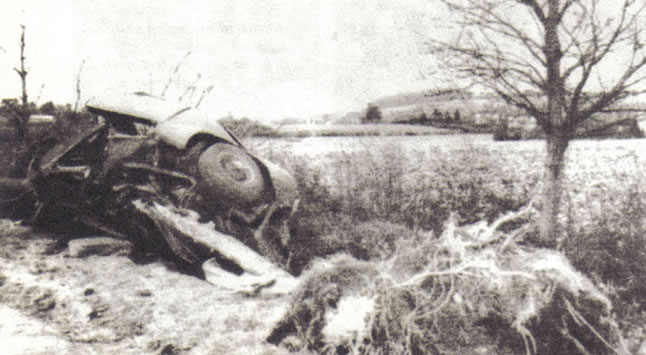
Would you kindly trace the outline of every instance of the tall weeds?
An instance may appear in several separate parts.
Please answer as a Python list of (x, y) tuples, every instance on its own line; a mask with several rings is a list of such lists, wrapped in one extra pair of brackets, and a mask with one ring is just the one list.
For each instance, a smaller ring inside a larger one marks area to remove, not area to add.
[[(616, 292), (617, 311), (623, 316), (634, 316), (638, 310), (646, 310), (644, 299), (646, 292), (646, 276), (642, 270), (646, 259), (646, 192), (642, 186), (645, 176), (639, 159), (633, 154), (628, 154), (619, 166), (615, 165), (607, 166), (608, 176), (594, 183), (592, 188), (582, 191), (570, 190), (569, 206), (567, 215), (568, 235), (562, 248), (576, 267), (610, 285)], [(626, 170), (634, 172), (629, 175)]]
[(295, 261), (294, 270), (300, 271), (312, 257), (342, 252), (347, 252), (360, 259), (389, 256), (400, 242), (419, 231), (427, 231), (439, 235), (448, 217), (452, 214), (458, 224), (472, 223), (482, 220), (491, 220), (510, 210), (516, 210), (528, 202), (532, 192), (531, 184), (520, 184), (529, 180), (500, 165), (490, 164), (494, 157), (487, 151), (469, 147), (450, 155), (429, 151), (432, 161), (427, 160), (428, 154), (406, 152), (398, 145), (386, 148), (348, 152), (341, 151), (321, 159), (325, 164), (318, 164), (310, 159), (277, 153), (271, 150), (263, 150), (262, 154), (285, 167), (296, 177), (301, 197), (300, 207), (292, 221), (292, 236), (301, 242), (294, 244)]
[(318, 213), (325, 210), (347, 216), (354, 222), (378, 220), (405, 225), (410, 228), (440, 232), (449, 214), (456, 213), (458, 223), (471, 223), (481, 220), (491, 220), (507, 211), (517, 209), (528, 202), (533, 192), (531, 180), (536, 180), (536, 176), (521, 176), (501, 165), (491, 163), (496, 159), (490, 152), (472, 147), (450, 153), (429, 152), (433, 160), (426, 160), (427, 154), (411, 154), (396, 146), (389, 147), (355, 152), (340, 152), (322, 158), (323, 164), (317, 164), (308, 159), (281, 155), (271, 151), (265, 152), (270, 159), (278, 162), (293, 173), (300, 185), (304, 206), (315, 205)]

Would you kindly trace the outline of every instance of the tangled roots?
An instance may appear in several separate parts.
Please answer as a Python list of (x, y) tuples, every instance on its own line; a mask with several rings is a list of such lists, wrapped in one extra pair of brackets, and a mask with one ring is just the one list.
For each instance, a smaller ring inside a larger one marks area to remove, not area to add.
[(458, 354), (475, 351), (498, 354), (597, 354), (622, 353), (617, 325), (611, 318), (611, 302), (604, 292), (589, 279), (575, 269), (562, 254), (554, 250), (522, 246), (516, 243), (523, 229), (505, 233), (498, 231), (498, 225), (527, 211), (503, 217), (489, 226), (481, 224), (459, 228), (450, 220), (440, 238), (428, 238), (423, 244), (400, 248), (391, 259), (379, 262), (359, 261), (348, 256), (340, 255), (318, 261), (304, 274), (300, 289), (293, 297), (292, 306), (275, 328), (267, 340), (294, 350), (306, 349), (323, 354)]

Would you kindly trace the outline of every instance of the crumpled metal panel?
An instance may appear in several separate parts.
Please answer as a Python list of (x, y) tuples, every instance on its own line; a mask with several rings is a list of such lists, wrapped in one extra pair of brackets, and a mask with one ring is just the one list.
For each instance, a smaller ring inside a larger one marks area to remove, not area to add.
[(239, 145), (236, 139), (219, 124), (215, 118), (209, 117), (206, 113), (195, 108), (180, 105), (176, 102), (171, 102), (161, 97), (138, 93), (115, 97), (95, 98), (89, 101), (86, 105), (89, 111), (98, 114), (116, 114), (123, 115), (146, 121), (155, 126), (154, 131), (164, 141), (180, 149), (184, 149), (192, 137), (199, 134), (207, 134), (221, 139), (235, 145)]

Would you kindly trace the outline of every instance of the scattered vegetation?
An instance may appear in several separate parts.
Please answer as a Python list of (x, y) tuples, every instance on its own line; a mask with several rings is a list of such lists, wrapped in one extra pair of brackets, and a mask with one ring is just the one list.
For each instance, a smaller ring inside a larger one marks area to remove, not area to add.
[[(352, 226), (377, 220), (401, 225), (414, 230), (428, 230), (440, 233), (443, 225), (450, 214), (454, 212), (459, 224), (493, 219), (507, 211), (517, 209), (529, 201), (538, 177), (538, 171), (529, 171), (527, 164), (519, 169), (511, 169), (504, 164), (510, 163), (510, 156), (497, 163), (498, 153), (482, 148), (471, 147), (457, 148), (447, 152), (438, 150), (409, 154), (400, 146), (386, 146), (382, 145), (354, 151), (333, 153), (319, 158), (317, 164), (313, 164), (309, 158), (291, 156), (281, 151), (268, 149), (263, 154), (291, 170), (298, 182), (302, 198), (300, 209), (302, 214), (311, 209), (316, 221), (326, 216), (320, 212), (325, 211), (333, 214), (324, 225), (338, 225), (342, 215), (348, 217)], [(312, 221), (311, 217), (298, 219)]]
[(429, 116), (424, 110), (418, 115), (410, 117), (406, 119), (401, 119), (396, 122), (400, 123), (413, 124), (418, 124), (434, 126), (439, 127), (449, 127), (453, 124), (458, 125), (462, 122), (462, 118), (459, 109), (457, 109), (453, 112), (449, 111), (442, 112), (440, 109), (435, 108)]
[[(486, 0), (468, 7), (446, 0), (457, 11), (467, 11), (461, 26), (489, 24), (488, 30), (509, 27), (534, 58), (550, 74), (545, 79), (533, 76), (544, 71), (517, 60), (514, 52), (509, 59), (480, 47), (474, 50), (463, 43), (440, 43), (445, 50), (461, 56), (469, 74), (495, 86), (505, 101), (526, 111), (546, 133), (551, 178), (541, 182), (540, 171), (533, 163), (538, 157), (474, 147), (412, 155), (396, 147), (337, 153), (323, 159), (325, 166), (315, 165), (307, 158), (267, 152), (270, 158), (289, 168), (296, 178), (303, 198), (291, 224), (290, 270), (303, 275), (303, 285), (293, 299), (293, 306), (267, 340), (297, 350), (305, 349), (328, 354), (463, 353), (469, 350), (490, 353), (606, 354), (635, 352), (638, 346), (626, 345), (622, 337), (644, 323), (646, 279), (642, 271), (646, 256), (643, 247), (646, 241), (646, 194), (642, 189), (644, 163), (634, 155), (608, 158), (603, 167), (632, 164), (632, 171), (613, 170), (610, 175), (593, 177), (600, 169), (589, 169), (580, 158), (565, 166), (565, 152), (577, 134), (595, 137), (610, 128), (594, 121), (594, 115), (633, 94), (631, 77), (646, 67), (646, 60), (640, 51), (643, 29), (600, 19), (559, 8), (559, 1), (549, 1), (549, 13), (537, 6), (531, 8), (543, 29), (543, 39), (529, 41), (512, 21), (500, 21)], [(94, 123), (92, 116), (68, 106), (29, 103), (26, 88), (24, 26), (18, 74), (22, 83), (22, 100), (3, 99), (0, 112), (14, 124), (16, 140), (27, 142), (14, 147), (13, 141), (4, 139), (5, 172), (16, 177), (24, 176), (30, 160), (84, 125)], [(613, 24), (615, 33), (634, 40), (626, 47), (634, 60), (610, 91), (593, 96), (584, 92), (585, 81), (618, 41), (593, 36), (588, 47), (585, 37)], [(249, 120), (228, 118), (220, 122), (240, 137), (257, 136), (276, 137), (277, 131)], [(556, 35), (565, 15), (588, 25), (569, 33), (567, 47), (580, 52), (572, 56), (563, 56)], [(55, 116), (53, 126), (41, 126), (41, 135), (33, 135), (28, 129), (29, 117), (36, 112)], [(444, 114), (435, 110), (429, 118), (424, 112), (417, 118), (420, 122), (435, 121), (447, 125), (464, 121), (459, 112)], [(517, 86), (519, 80), (542, 89), (550, 105), (545, 105)], [(525, 138), (502, 120), (495, 133), (497, 138)], [(634, 24), (643, 8), (632, 10), (634, 2), (625, 0), (621, 16)], [(377, 123), (383, 118), (379, 106), (369, 104), (363, 123)], [(633, 118), (618, 133), (644, 136)], [(584, 73), (576, 90), (570, 90), (569, 75), (580, 67)], [(178, 98), (189, 99), (197, 93), (196, 80)], [(575, 57), (579, 57), (563, 75), (553, 69)], [(203, 90), (195, 106), (211, 91), (212, 85)], [(535, 196), (547, 186), (542, 205)], [(561, 189), (566, 193), (565, 212), (561, 207)], [(539, 222), (537, 210), (547, 215), (545, 223)], [(515, 65), (523, 69), (499, 71)], [(518, 6), (537, 4), (533, 0)], [(542, 248), (546, 241), (553, 249)]]
[(423, 230), (439, 235), (451, 213), (459, 224), (491, 221), (507, 211), (517, 209), (526, 204), (534, 193), (532, 182), (539, 177), (534, 173), (523, 175), (504, 166), (491, 164), (496, 158), (495, 153), (473, 148), (452, 151), (450, 155), (437, 152), (426, 155), (408, 156), (401, 147), (383, 147), (349, 153), (340, 152), (322, 159), (324, 165), (312, 165), (310, 159), (293, 157), (275, 152), (266, 152), (269, 158), (290, 169), (297, 180), (301, 194), (301, 202), (292, 226), (293, 239), (303, 243), (303, 250), (294, 250), (294, 272), (299, 273), (313, 257), (328, 255), (338, 252), (345, 252), (359, 259), (368, 260), (380, 255), (387, 256), (394, 250), (401, 236)]

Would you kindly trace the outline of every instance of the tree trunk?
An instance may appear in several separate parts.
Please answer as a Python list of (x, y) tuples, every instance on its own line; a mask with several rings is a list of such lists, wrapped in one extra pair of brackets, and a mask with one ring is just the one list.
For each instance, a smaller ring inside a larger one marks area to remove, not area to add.
[(25, 59), (26, 61), (25, 52), (25, 44), (26, 46), (25, 37), (25, 32), (26, 26), (21, 25), (22, 33), (21, 31), (20, 46), (20, 70), (14, 69), (17, 72), (21, 79), (22, 89), (22, 100), (23, 107), (26, 111), (28, 106), (27, 86), (26, 77), (28, 73), (25, 67)]
[(569, 141), (567, 137), (559, 136), (548, 136), (547, 140), (546, 165), (543, 192), (543, 203), (540, 220), (540, 242), (546, 246), (555, 247), (564, 236), (560, 234), (562, 230), (558, 219), (563, 191), (563, 174), (565, 163), (565, 152), (568, 146)]
[(543, 126), (546, 136), (547, 149), (543, 197), (543, 207), (540, 220), (540, 242), (545, 246), (553, 247), (558, 245), (562, 237), (558, 218), (563, 187), (564, 156), (572, 133), (564, 112), (565, 89), (560, 70), (562, 54), (558, 31), (558, 27), (561, 20), (559, 6), (560, 0), (548, 0), (548, 15), (544, 23), (545, 29), (545, 45), (543, 49), (545, 55), (547, 74), (546, 91), (548, 103), (547, 121)]

